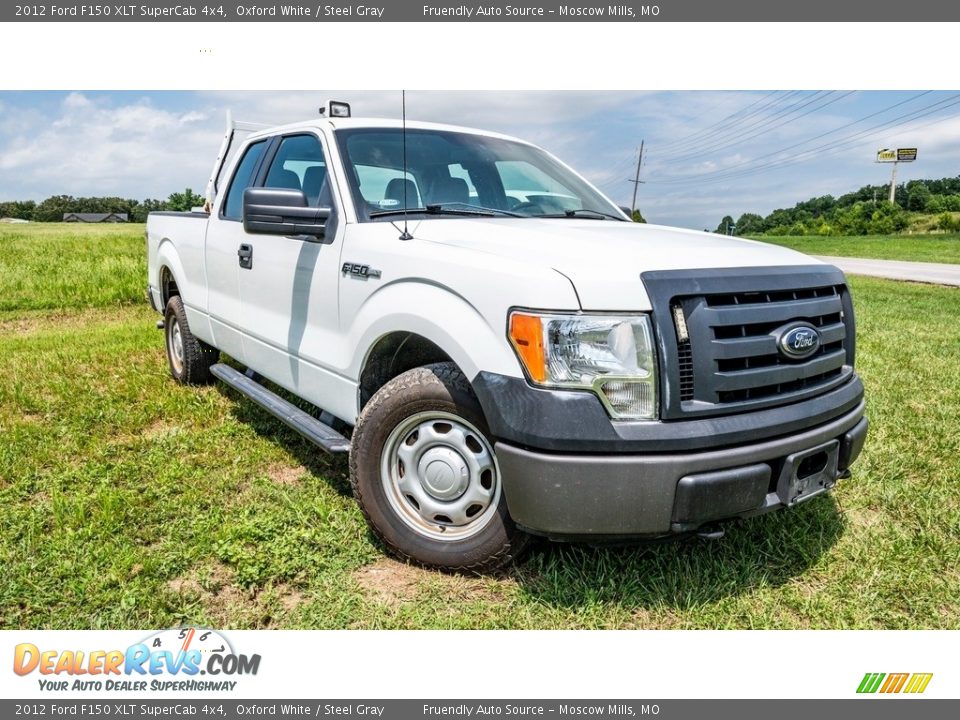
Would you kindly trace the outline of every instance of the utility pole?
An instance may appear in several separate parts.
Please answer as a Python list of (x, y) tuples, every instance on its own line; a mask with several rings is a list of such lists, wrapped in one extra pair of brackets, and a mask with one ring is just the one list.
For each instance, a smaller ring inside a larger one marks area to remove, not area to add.
[(644, 183), (640, 179), (641, 166), (643, 158), (644, 146), (644, 140), (642, 139), (640, 148), (639, 149), (639, 153), (635, 177), (631, 182), (634, 184), (633, 195), (631, 207), (631, 219), (636, 210), (636, 203), (639, 184)]
[(898, 162), (894, 161), (893, 163), (889, 195), (889, 202), (894, 204), (895, 200), (896, 174)]

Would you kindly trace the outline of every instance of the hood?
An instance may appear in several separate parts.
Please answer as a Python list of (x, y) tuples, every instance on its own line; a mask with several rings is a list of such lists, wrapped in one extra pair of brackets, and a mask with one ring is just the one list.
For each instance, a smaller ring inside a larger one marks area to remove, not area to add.
[(689, 230), (646, 224), (585, 219), (455, 218), (438, 218), (421, 221), (414, 234), (419, 239), (493, 254), (520, 263), (545, 265), (564, 275), (573, 283), (583, 310), (647, 310), (651, 307), (639, 279), (642, 272), (658, 270), (812, 265), (821, 262), (790, 249), (755, 241)]

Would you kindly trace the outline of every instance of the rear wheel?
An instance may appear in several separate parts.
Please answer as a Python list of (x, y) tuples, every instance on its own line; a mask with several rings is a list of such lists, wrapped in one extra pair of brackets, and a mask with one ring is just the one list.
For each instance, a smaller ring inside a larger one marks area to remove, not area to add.
[(170, 371), (173, 378), (183, 384), (205, 384), (214, 380), (209, 368), (219, 360), (219, 351), (195, 337), (190, 330), (181, 298), (175, 294), (167, 303), (164, 318), (165, 344)]
[(510, 562), (521, 552), (529, 537), (517, 529), (508, 514), (495, 454), (481, 409), (464, 375), (451, 363), (440, 363), (408, 371), (383, 386), (364, 408), (353, 433), (351, 455), (351, 485), (373, 531), (392, 552), (406, 560), (449, 571), (489, 572)]

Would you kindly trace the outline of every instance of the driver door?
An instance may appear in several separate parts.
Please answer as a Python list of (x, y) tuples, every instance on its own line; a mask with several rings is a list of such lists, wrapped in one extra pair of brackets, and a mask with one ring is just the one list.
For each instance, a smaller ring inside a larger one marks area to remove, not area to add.
[(239, 268), (239, 291), (244, 330), (243, 343), (245, 363), (267, 378), (317, 405), (339, 388), (338, 376), (330, 371), (330, 349), (338, 344), (338, 308), (339, 256), (342, 245), (343, 225), (327, 162), (328, 155), (321, 137), (310, 131), (277, 137), (266, 155), (262, 186), (302, 190), (310, 206), (332, 207), (324, 238), (246, 233), (245, 242), (250, 251), (249, 266)]

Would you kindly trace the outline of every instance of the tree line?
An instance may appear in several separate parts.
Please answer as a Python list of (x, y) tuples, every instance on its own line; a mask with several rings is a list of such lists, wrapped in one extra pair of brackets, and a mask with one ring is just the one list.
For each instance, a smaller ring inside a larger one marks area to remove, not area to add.
[(889, 234), (900, 232), (907, 228), (912, 214), (936, 215), (935, 229), (951, 232), (960, 231), (960, 220), (951, 213), (960, 212), (960, 176), (933, 180), (913, 180), (896, 186), (895, 203), (888, 202), (889, 185), (866, 185), (855, 191), (836, 197), (825, 195), (797, 203), (793, 208), (778, 208), (765, 217), (755, 213), (744, 213), (736, 221), (729, 215), (722, 219), (715, 232), (724, 234), (749, 235), (844, 235)]
[(39, 203), (33, 200), (0, 202), (0, 218), (13, 218), (37, 222), (61, 222), (66, 213), (126, 213), (130, 222), (145, 222), (149, 211), (188, 211), (192, 208), (203, 205), (205, 199), (188, 187), (184, 191), (172, 193), (166, 200), (151, 199), (139, 200), (116, 197), (75, 197), (68, 195), (58, 195), (47, 198)]

